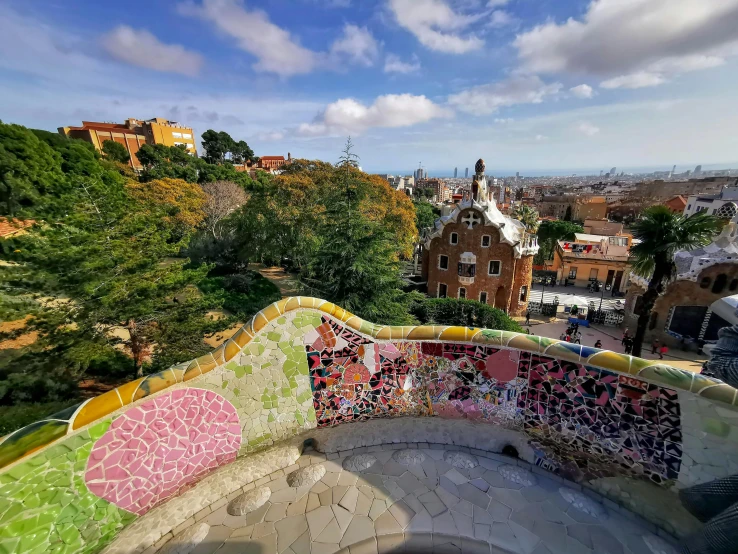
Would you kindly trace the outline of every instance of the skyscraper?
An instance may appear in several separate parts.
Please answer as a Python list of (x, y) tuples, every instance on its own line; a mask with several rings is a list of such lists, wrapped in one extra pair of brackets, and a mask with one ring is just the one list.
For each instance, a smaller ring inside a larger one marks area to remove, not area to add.
[(454, 178), (457, 178), (458, 174), (458, 168), (457, 166), (454, 170)]
[(694, 172), (693, 176), (696, 177), (700, 176), (702, 171), (702, 167), (701, 165), (697, 165), (694, 171)]
[(676, 164), (674, 164), (670, 174), (669, 177), (670, 178), (672, 178), (676, 171)]
[(465, 171), (465, 178), (468, 178), (469, 174), (469, 168), (467, 167)]
[(610, 172), (611, 177), (616, 175), (616, 169), (618, 168), (614, 167), (613, 167)]
[(519, 176), (519, 172), (516, 172), (516, 180), (519, 179), (520, 175)]

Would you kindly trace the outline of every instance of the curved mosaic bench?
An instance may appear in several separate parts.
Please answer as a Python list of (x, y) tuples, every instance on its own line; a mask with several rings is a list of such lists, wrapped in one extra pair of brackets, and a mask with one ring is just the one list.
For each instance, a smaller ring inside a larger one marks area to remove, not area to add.
[[(236, 460), (251, 480), (264, 476), (252, 467), (257, 459), (290, 466), (300, 451), (289, 439), (313, 437), (321, 450), (333, 452), (385, 442), (436, 442), (499, 450), (514, 445), (523, 459), (537, 467), (593, 489), (639, 513), (672, 533), (680, 533), (679, 525), (664, 519), (662, 491), (676, 502), (675, 489), (738, 473), (738, 391), (724, 383), (655, 362), (551, 339), (510, 332), (444, 326), (390, 327), (371, 324), (326, 301), (296, 296), (279, 301), (262, 310), (230, 340), (210, 354), (132, 382), (13, 433), (0, 443), (0, 552), (98, 551), (134, 520), (176, 497), (185, 498), (189, 489), (212, 472)], [(413, 416), (405, 421), (373, 421), (358, 431), (341, 423), (373, 420), (390, 416)], [(274, 458), (282, 443), (291, 445)]]

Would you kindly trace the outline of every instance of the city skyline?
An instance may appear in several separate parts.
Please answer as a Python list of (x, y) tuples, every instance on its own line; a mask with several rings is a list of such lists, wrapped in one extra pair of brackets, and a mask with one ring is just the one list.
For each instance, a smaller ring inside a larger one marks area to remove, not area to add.
[(541, 169), (566, 173), (585, 164), (596, 170), (612, 167), (652, 167), (729, 165), (734, 155), (733, 131), (738, 122), (731, 95), (736, 86), (738, 0), (607, 0), (581, 1), (525, 0), (275, 0), (271, 2), (230, 0), (132, 1), (122, 4), (79, 1), (73, 10), (53, 0), (29, 3), (5, 0), (0, 25), (0, 120), (51, 130), (83, 120), (122, 121), (129, 117), (164, 117), (192, 127), (198, 136), (211, 127), (247, 141), (259, 155), (277, 153), (335, 161), (346, 136), (351, 135), (363, 167), (373, 173), (407, 165), (406, 160), (428, 159), (429, 174), (454, 168), (472, 152), (497, 166), (527, 173)]

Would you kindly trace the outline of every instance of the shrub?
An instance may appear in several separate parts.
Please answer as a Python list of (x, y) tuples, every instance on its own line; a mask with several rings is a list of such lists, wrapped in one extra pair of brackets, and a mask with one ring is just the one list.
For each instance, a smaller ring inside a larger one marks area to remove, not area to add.
[(507, 331), (523, 332), (522, 328), (511, 318), (502, 311), (477, 301), (472, 300), (445, 298), (426, 298), (421, 301), (412, 303), (410, 311), (422, 324), (435, 324), (482, 328)]
[(58, 412), (75, 404), (75, 401), (68, 401), (64, 402), (56, 402), (18, 405), (14, 406), (0, 406), (0, 437), (8, 434), (27, 425), (46, 418)]

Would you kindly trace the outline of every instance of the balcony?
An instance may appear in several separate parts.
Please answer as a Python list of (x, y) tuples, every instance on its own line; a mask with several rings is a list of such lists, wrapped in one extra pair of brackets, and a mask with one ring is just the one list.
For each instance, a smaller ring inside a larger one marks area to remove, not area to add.
[(369, 323), (324, 300), (291, 296), (268, 307), (213, 353), (132, 382), (11, 434), (0, 443), (0, 493), (4, 529), (0, 544), (8, 552), (105, 550), (108, 554), (163, 551), (214, 552), (220, 548), (262, 553), (353, 552), (631, 552), (635, 544), (668, 553), (703, 526), (681, 506), (675, 490), (735, 473), (738, 443), (728, 438), (738, 435), (736, 390), (718, 381), (626, 355), (519, 333), (443, 326), (389, 327)]

